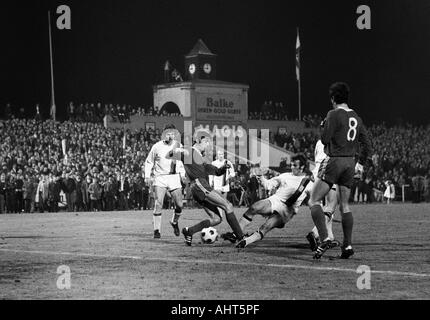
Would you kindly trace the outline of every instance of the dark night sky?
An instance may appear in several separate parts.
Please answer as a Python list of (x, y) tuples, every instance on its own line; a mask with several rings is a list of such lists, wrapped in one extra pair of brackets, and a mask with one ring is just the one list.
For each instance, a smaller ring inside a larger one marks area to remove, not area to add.
[[(362, 116), (366, 123), (385, 121), (392, 122), (400, 118), (417, 123), (429, 123), (430, 93), (430, 6), (429, 0), (327, 1), (213, 1), (133, 1), (129, 0), (77, 1), (35, 1), (0, 2), (1, 71), (2, 83), (0, 102), (2, 108), (6, 102), (34, 109), (34, 104), (40, 102), (46, 113), (49, 109), (50, 87), (49, 54), (47, 26), (47, 10), (55, 11), (58, 5), (68, 4), (72, 12), (72, 31), (53, 31), (57, 111), (61, 116), (67, 101), (122, 103), (137, 105), (152, 105), (152, 85), (161, 82), (164, 62), (168, 59), (184, 73), (184, 55), (190, 51), (198, 38), (202, 38), (209, 48), (218, 55), (218, 79), (250, 84), (249, 101), (250, 108), (257, 107), (266, 99), (285, 102), (292, 116), (297, 116), (297, 83), (295, 77), (295, 53), (296, 27), (300, 26), (302, 49), (302, 88), (303, 114), (314, 113), (325, 115), (329, 106), (326, 90), (332, 82), (341, 80), (349, 83), (352, 90), (351, 104)], [(372, 10), (372, 31), (361, 31), (356, 28), (356, 7), (361, 4), (368, 4)]]

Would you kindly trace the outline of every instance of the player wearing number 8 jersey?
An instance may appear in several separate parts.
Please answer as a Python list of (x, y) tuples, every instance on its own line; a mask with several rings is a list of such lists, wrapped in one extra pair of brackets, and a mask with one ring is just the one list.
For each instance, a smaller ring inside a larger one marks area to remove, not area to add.
[(309, 204), (311, 211), (312, 217), (317, 228), (322, 242), (315, 253), (314, 258), (319, 259), (327, 249), (331, 248), (331, 241), (328, 236), (324, 212), (321, 206), (320, 202), (326, 195), (334, 184), (338, 184), (339, 192), (340, 209), (342, 217), (342, 225), (344, 236), (341, 258), (347, 258), (353, 254), (352, 245), (352, 240), (353, 218), (348, 204), (348, 200), (350, 195), (350, 188), (353, 180), (355, 165), (355, 155), (360, 154), (359, 159), (366, 159), (370, 153), (370, 144), (366, 130), (361, 119), (356, 112), (348, 107), (349, 93), (349, 86), (345, 83), (334, 83), (329, 90), (329, 96), (334, 110), (329, 111), (327, 115), (321, 137), (322, 143), (326, 146), (327, 156), (323, 161), (320, 166), (316, 181), (311, 192)]

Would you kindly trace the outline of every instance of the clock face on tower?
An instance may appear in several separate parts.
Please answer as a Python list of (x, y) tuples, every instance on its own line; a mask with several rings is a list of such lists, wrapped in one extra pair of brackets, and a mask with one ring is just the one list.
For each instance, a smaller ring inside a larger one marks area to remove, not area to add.
[(196, 70), (195, 64), (190, 64), (189, 66), (189, 70), (190, 74), (194, 74)]
[(210, 74), (212, 69), (211, 65), (209, 63), (205, 63), (203, 67), (203, 69), (206, 74)]

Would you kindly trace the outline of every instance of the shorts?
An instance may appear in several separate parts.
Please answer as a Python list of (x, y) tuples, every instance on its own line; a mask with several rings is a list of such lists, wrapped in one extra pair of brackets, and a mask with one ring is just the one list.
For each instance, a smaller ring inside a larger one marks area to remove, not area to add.
[[(319, 164), (318, 166), (316, 166), (312, 172), (312, 173), (314, 177), (314, 178), (318, 177), (318, 174), (320, 166)], [(337, 189), (337, 185), (335, 184), (333, 184), (331, 188), (331, 190), (336, 191)]]
[(202, 204), (206, 199), (206, 195), (213, 191), (213, 188), (211, 187), (206, 179), (195, 179), (195, 180), (191, 182), (190, 189), (194, 199), (199, 203)]
[(171, 191), (182, 188), (181, 180), (179, 174), (174, 174), (170, 175), (164, 175), (156, 176), (154, 181), (153, 186), (160, 187), (168, 189), (168, 191)]
[(327, 156), (322, 162), (318, 172), (318, 178), (326, 182), (332, 186), (335, 184), (351, 188), (354, 179), (355, 169), (355, 161), (354, 157), (331, 157)]
[(271, 196), (267, 199), (270, 201), (272, 209), (272, 214), (276, 212), (277, 213), (281, 216), (283, 224), (280, 228), (282, 228), (285, 224), (287, 222), (287, 218), (289, 214), (293, 210), (295, 215), (296, 214), (298, 210), (296, 207), (288, 208), (286, 204), (282, 202), (280, 198), (279, 198), (276, 194)]

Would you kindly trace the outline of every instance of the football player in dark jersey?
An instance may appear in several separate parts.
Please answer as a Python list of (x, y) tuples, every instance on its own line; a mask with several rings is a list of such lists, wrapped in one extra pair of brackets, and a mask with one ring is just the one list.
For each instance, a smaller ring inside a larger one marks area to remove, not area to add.
[(360, 161), (366, 160), (371, 151), (367, 131), (361, 119), (355, 111), (348, 106), (350, 89), (347, 84), (339, 82), (331, 85), (329, 91), (329, 95), (333, 108), (327, 115), (321, 137), (321, 141), (326, 147), (327, 156), (321, 163), (315, 183), (311, 192), (309, 203), (313, 220), (317, 228), (322, 242), (318, 247), (313, 259), (320, 259), (324, 252), (333, 246), (327, 232), (325, 216), (321, 205), (321, 201), (331, 189), (334, 184), (338, 184), (339, 194), (339, 207), (342, 217), (342, 225), (344, 236), (341, 258), (346, 259), (353, 255), (352, 242), (353, 217), (348, 202), (356, 164), (355, 155), (360, 154)]
[(228, 162), (223, 166), (219, 168), (212, 165), (209, 160), (205, 159), (205, 154), (211, 145), (210, 137), (204, 136), (200, 136), (192, 148), (175, 148), (170, 152), (169, 156), (183, 161), (186, 174), (190, 181), (190, 187), (193, 197), (198, 203), (202, 205), (204, 209), (209, 216), (209, 219), (206, 219), (193, 226), (184, 228), (182, 232), (185, 238), (185, 243), (190, 247), (192, 243), (192, 236), (203, 229), (208, 227), (215, 226), (221, 223), (222, 219), (222, 215), (218, 209), (222, 209), (226, 214), (226, 219), (231, 228), (238, 239), (243, 238), (243, 233), (240, 227), (237, 219), (233, 211), (233, 206), (230, 202), (223, 198), (221, 194), (214, 190), (209, 183), (208, 175), (222, 176), (229, 167)]

